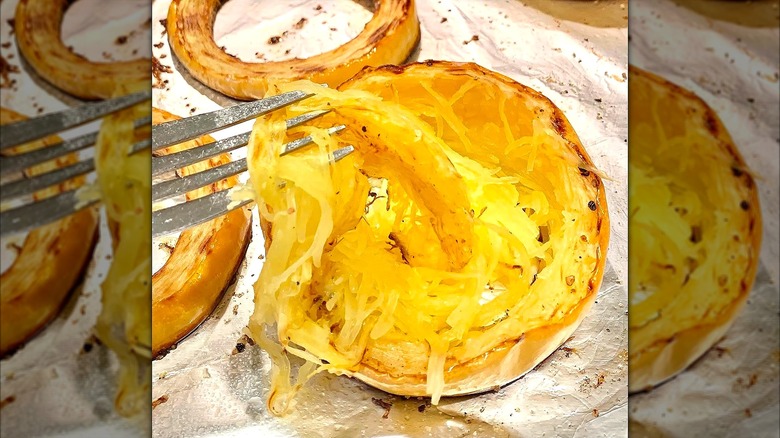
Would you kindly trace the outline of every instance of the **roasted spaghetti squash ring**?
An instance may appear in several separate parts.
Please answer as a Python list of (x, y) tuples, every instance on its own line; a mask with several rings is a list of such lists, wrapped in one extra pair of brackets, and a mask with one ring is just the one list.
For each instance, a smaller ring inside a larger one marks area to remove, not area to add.
[(684, 370), (721, 338), (730, 326), (749, 295), (757, 270), (762, 231), (758, 192), (751, 173), (719, 118), (707, 104), (693, 93), (639, 68), (631, 67), (629, 84), (631, 121), (629, 167), (631, 178), (629, 309), (630, 314), (629, 341), (629, 392), (650, 389)]
[(204, 84), (226, 95), (239, 99), (249, 100), (263, 97), (268, 89), (269, 81), (307, 79), (334, 87), (352, 76), (365, 66), (373, 66), (402, 63), (413, 50), (420, 37), (419, 23), (417, 18), (414, 0), (376, 0), (376, 13), (357, 37), (336, 49), (310, 58), (276, 62), (250, 63), (242, 61), (226, 53), (213, 41), (213, 26), (220, 0), (172, 0), (167, 17), (167, 32), (172, 50), (191, 75)]
[[(406, 396), (431, 396), (434, 404), (443, 396), (477, 393), (511, 382), (534, 367), (570, 337), (594, 301), (602, 279), (609, 236), (609, 222), (604, 187), (578, 137), (561, 111), (544, 96), (506, 77), (473, 64), (432, 62), (366, 69), (333, 91), (305, 81), (278, 85), (278, 92), (301, 88), (315, 95), (287, 109), (258, 119), (249, 146), (249, 172), (260, 209), (267, 250), (265, 264), (256, 285), (256, 309), (248, 327), (256, 341), (268, 351), (276, 365), (269, 404), (274, 413), (284, 413), (289, 407), (290, 397), (305, 378), (320, 369), (351, 376), (390, 393)], [(301, 128), (315, 139), (320, 148), (276, 158), (286, 138), (284, 119), (319, 107), (333, 110), (321, 120), (324, 127), (343, 122), (348, 128), (334, 139), (319, 128)], [(354, 145), (356, 152), (331, 167), (322, 158), (324, 152), (339, 148), (339, 142)], [(307, 359), (297, 384), (290, 387), (288, 353)], [(264, 338), (264, 329), (276, 323), (277, 338)]]
[[(180, 235), (168, 261), (152, 276), (152, 355), (158, 356), (192, 331), (212, 312), (240, 264), (249, 239), (251, 216), (247, 209), (238, 209), (213, 220), (186, 230)], [(181, 177), (230, 162), (228, 153), (218, 157), (186, 167), (180, 171)], [(186, 199), (193, 199), (231, 187), (237, 183), (237, 177), (231, 177), (188, 194)], [(162, 154), (172, 153), (214, 141), (209, 135), (198, 139), (161, 150)], [(153, 125), (173, 120), (179, 117), (153, 107)]]
[(106, 99), (148, 89), (149, 85), (151, 60), (147, 58), (123, 62), (100, 63), (91, 61), (73, 52), (61, 41), (61, 25), (68, 1), (32, 0), (25, 0), (18, 3), (15, 16), (15, 32), (20, 52), (39, 75), (58, 88), (68, 93), (83, 99)]
[[(19, 347), (38, 332), (57, 315), (70, 293), (79, 282), (92, 254), (97, 226), (97, 215), (95, 209), (89, 208), (29, 232), (13, 263), (0, 277), (3, 286), (0, 300), (0, 356), (4, 356)], [(26, 176), (32, 176), (74, 163), (77, 157), (72, 153), (52, 162), (40, 164), (25, 172)], [(83, 178), (77, 178), (37, 193), (35, 197), (48, 197), (65, 190), (72, 190), (83, 182)], [(9, 149), (10, 154), (22, 153), (54, 144), (61, 140), (56, 137), (49, 137), (43, 140)], [(20, 114), (0, 107), (0, 125), (27, 119)]]

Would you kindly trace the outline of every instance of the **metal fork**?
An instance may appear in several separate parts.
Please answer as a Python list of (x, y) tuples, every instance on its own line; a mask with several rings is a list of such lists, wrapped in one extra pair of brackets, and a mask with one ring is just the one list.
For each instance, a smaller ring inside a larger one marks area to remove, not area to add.
[[(78, 107), (2, 126), (0, 130), (0, 154), (9, 148), (34, 141), (98, 119), (151, 98), (151, 92), (145, 91)], [(41, 200), (23, 203), (0, 213), (0, 236), (29, 230), (50, 223), (95, 204), (98, 200), (82, 200), (77, 194), (79, 187)], [(4, 205), (10, 201), (31, 195), (39, 190), (56, 185), (78, 176), (88, 174), (94, 170), (94, 160), (89, 158), (68, 166), (50, 171), (30, 178), (12, 179), (0, 184), (0, 202)], [(41, 163), (49, 161), (67, 154), (87, 149), (95, 144), (99, 132), (92, 132), (72, 139), (32, 151), (0, 157), (0, 176), (5, 177)], [(150, 148), (151, 139), (145, 139), (132, 145), (129, 155)], [(151, 117), (134, 120), (135, 129), (150, 125)]]
[[(256, 101), (240, 104), (224, 109), (155, 125), (152, 129), (152, 150), (154, 151), (190, 140), (257, 117), (282, 108), (312, 96), (302, 91), (292, 91)], [(212, 219), (249, 204), (251, 200), (239, 202), (233, 201), (230, 195), (230, 188), (152, 212), (152, 233), (154, 237), (177, 232)], [(249, 140), (251, 133), (247, 132), (200, 146), (167, 155), (152, 157), (152, 177), (158, 177), (163, 174), (245, 146)], [(242, 158), (223, 165), (180, 178), (160, 182), (152, 185), (152, 201), (157, 202), (180, 195), (248, 170), (246, 159)], [(287, 130), (325, 115), (330, 110), (321, 110), (303, 114), (287, 120)], [(279, 155), (285, 155), (313, 143), (310, 135), (285, 144)], [(352, 145), (332, 151), (331, 162), (335, 162), (355, 151)], [(329, 128), (328, 132), (332, 135), (344, 129), (344, 124)]]

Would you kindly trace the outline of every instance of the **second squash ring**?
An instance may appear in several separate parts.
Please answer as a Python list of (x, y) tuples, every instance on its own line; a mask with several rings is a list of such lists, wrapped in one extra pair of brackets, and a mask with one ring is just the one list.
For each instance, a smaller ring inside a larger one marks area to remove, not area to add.
[(419, 40), (420, 32), (414, 0), (377, 0), (374, 16), (356, 38), (333, 50), (309, 58), (275, 62), (255, 63), (244, 62), (224, 52), (213, 39), (213, 29), (220, 0), (173, 0), (168, 11), (167, 28), (171, 49), (192, 76), (209, 87), (234, 98), (245, 100), (251, 100), (264, 97), (270, 81), (307, 79), (334, 87), (348, 79), (366, 66), (378, 66), (386, 64), (401, 64), (413, 50)]

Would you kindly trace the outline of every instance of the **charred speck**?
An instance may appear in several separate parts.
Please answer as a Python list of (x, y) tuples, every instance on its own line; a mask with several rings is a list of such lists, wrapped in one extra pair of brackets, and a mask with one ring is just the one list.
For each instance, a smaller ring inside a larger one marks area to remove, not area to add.
[(374, 404), (379, 407), (385, 410), (384, 415), (383, 413), (382, 418), (387, 419), (389, 416), (390, 411), (393, 405), (393, 403), (392, 402), (388, 402), (384, 400), (372, 397), (371, 399), (373, 403)]
[(301, 18), (294, 26), (295, 29), (300, 29), (305, 25), (308, 20), (304, 17), (305, 18)]
[(363, 131), (361, 132), (365, 132), (363, 133), (367, 132), (367, 130), (366, 126), (362, 126), (361, 130)]
[(89, 353), (93, 348), (93, 344), (88, 342), (83, 345), (83, 350), (85, 353)]
[(236, 349), (238, 353), (241, 353), (245, 351), (245, 344), (240, 342), (236, 344)]
[(593, 211), (595, 211), (597, 206), (595, 202), (591, 200), (588, 204), (588, 208)]
[(750, 208), (750, 204), (746, 201), (744, 200), (740, 203), (740, 207), (744, 210), (748, 210)]
[(154, 409), (161, 404), (166, 403), (169, 399), (168, 395), (163, 395), (152, 402), (152, 409)]
[(743, 175), (743, 171), (742, 170), (735, 166), (731, 168), (733, 175), (737, 177), (741, 177)]
[(269, 37), (268, 44), (277, 44), (280, 42), (281, 38), (281, 37), (278, 36), (274, 36), (270, 38)]
[(470, 40), (465, 40), (463, 41), (463, 45), (466, 45), (473, 41), (479, 41), (479, 36), (477, 35), (473, 35)]
[(580, 173), (581, 175), (586, 177), (590, 175), (590, 172), (588, 170), (581, 168), (579, 168)]
[(691, 233), (690, 240), (693, 243), (697, 243), (701, 241), (702, 239), (702, 231), (701, 227), (692, 227)]

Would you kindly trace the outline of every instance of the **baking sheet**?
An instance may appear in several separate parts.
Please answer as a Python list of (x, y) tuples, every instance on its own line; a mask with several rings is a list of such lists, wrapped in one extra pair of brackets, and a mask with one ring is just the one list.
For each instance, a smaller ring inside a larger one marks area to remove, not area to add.
[(632, 395), (630, 399), (631, 432), (637, 436), (730, 436), (779, 437), (780, 430), (778, 382), (780, 369), (780, 332), (778, 316), (780, 291), (778, 284), (778, 201), (779, 171), (778, 144), (780, 140), (778, 74), (780, 35), (778, 28), (751, 28), (706, 18), (667, 0), (632, 4), (630, 24), (630, 59), (632, 64), (660, 75), (696, 93), (718, 113), (748, 165), (756, 176), (763, 219), (763, 240), (756, 282), (745, 307), (723, 340), (685, 372), (651, 392)]
[[(542, 92), (565, 112), (594, 161), (609, 177), (605, 182), (612, 226), (606, 274), (595, 305), (569, 342), (523, 378), (498, 391), (476, 396), (443, 399), (438, 407), (428, 406), (425, 399), (394, 397), (347, 378), (320, 373), (299, 392), (297, 410), (284, 418), (274, 418), (265, 409), (270, 366), (267, 355), (256, 347), (247, 346), (240, 354), (236, 348), (253, 308), (252, 284), (262, 265), (263, 241), (254, 211), (253, 238), (236, 284), (232, 286), (214, 314), (193, 334), (153, 365), (153, 428), (155, 437), (301, 436), (310, 437), (393, 436), (626, 436), (627, 412), (627, 143), (627, 30), (623, 28), (597, 28), (552, 17), (516, 1), (491, 1), (417, 0), (422, 35), (421, 44), (410, 60), (438, 59), (476, 62)], [(217, 15), (214, 39), (230, 53), (246, 60), (274, 60), (309, 55), (333, 48), (355, 36), (372, 15), (367, 2), (290, 0), (277, 1), (230, 0)], [(170, 0), (156, 0), (153, 4), (153, 55), (171, 71), (159, 73), (153, 98), (155, 106), (183, 116), (211, 111), (236, 102), (205, 87), (187, 75), (171, 54), (163, 26)], [(212, 135), (219, 139), (250, 129), (251, 122)], [(372, 398), (392, 403), (388, 414), (373, 402)], [(266, 43), (271, 36), (285, 36), (273, 47)], [(293, 25), (306, 17), (306, 25), (298, 31)]]
[[(40, 333), (12, 356), (0, 362), (0, 435), (12, 437), (74, 436), (83, 437), (127, 437), (144, 436), (148, 426), (149, 418), (139, 418), (129, 421), (119, 417), (113, 410), (118, 364), (113, 353), (93, 340), (92, 330), (101, 308), (100, 284), (107, 272), (112, 253), (104, 212), (101, 211), (98, 241), (82, 285), (74, 291), (61, 313)], [(74, 3), (66, 13), (62, 28), (63, 41), (77, 52), (94, 61), (128, 60), (149, 52), (150, 31), (147, 21), (151, 16), (147, 0), (81, 0)], [(12, 31), (11, 20), (19, 0), (4, 0), (0, 5), (0, 55), (18, 71), (8, 73), (8, 79), (16, 81), (13, 87), (1, 88), (0, 105), (31, 117), (61, 110), (85, 103), (59, 91), (39, 78), (20, 57)], [(10, 244), (23, 242), (25, 233), (1, 239), (3, 272), (11, 265), (17, 255)], [(60, 137), (66, 139), (97, 130), (99, 121), (63, 132)], [(127, 36), (125, 44), (115, 44), (118, 36)]]

